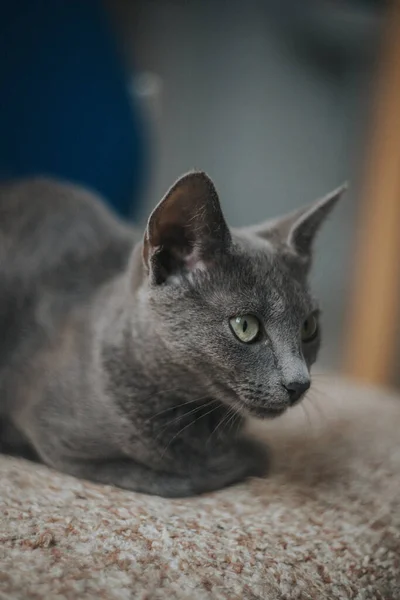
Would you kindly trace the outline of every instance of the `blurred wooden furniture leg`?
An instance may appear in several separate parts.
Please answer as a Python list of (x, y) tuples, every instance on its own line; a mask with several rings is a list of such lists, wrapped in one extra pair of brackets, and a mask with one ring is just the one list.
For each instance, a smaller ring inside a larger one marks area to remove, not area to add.
[(396, 325), (400, 316), (398, 309), (400, 298), (400, 86), (400, 1), (395, 0), (388, 15), (382, 46), (381, 62), (377, 80), (375, 103), (372, 108), (372, 130), (369, 142), (357, 230), (355, 261), (353, 267), (353, 287), (347, 324), (344, 357), (344, 371), (349, 376), (373, 383), (390, 384), (391, 378), (396, 361), (397, 336), (399, 329)]

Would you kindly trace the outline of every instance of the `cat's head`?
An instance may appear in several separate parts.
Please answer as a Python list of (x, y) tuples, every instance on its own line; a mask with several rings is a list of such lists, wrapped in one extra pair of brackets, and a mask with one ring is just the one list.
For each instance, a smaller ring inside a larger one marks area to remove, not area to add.
[(175, 364), (181, 364), (215, 396), (243, 412), (261, 417), (277, 416), (298, 401), (310, 386), (310, 367), (316, 360), (321, 338), (318, 305), (310, 293), (307, 278), (311, 264), (313, 240), (320, 226), (336, 203), (345, 188), (338, 189), (313, 205), (255, 227), (229, 229), (224, 219), (215, 187), (205, 173), (192, 172), (178, 180), (150, 216), (143, 243), (144, 278), (141, 286), (151, 319), (157, 324), (156, 331)]

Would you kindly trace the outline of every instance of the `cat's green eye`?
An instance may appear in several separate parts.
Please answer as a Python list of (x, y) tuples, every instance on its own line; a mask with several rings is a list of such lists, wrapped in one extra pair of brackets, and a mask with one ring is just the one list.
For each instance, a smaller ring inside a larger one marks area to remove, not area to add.
[(313, 341), (317, 337), (319, 330), (319, 325), (317, 317), (314, 315), (310, 315), (303, 323), (301, 331), (301, 338), (303, 343), (307, 343)]
[(230, 319), (230, 325), (233, 332), (237, 338), (241, 341), (245, 343), (250, 343), (254, 341), (257, 337), (260, 331), (260, 323), (258, 319), (253, 315), (246, 315), (234, 317)]

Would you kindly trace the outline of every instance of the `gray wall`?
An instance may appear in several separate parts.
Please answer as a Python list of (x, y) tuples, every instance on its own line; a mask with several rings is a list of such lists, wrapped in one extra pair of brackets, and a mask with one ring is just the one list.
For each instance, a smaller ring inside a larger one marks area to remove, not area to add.
[(314, 274), (314, 289), (320, 298), (324, 314), (325, 342), (321, 357), (321, 363), (334, 367), (340, 364), (340, 354), (351, 262), (352, 236), (355, 225), (357, 190), (365, 128), (365, 115), (373, 60), (365, 60), (344, 68), (330, 66), (319, 60), (310, 60), (310, 54), (293, 44), (272, 18), (266, 2), (171, 2), (142, 1), (133, 3), (125, 1), (109, 2), (108, 6), (129, 63), (160, 75), (163, 85), (161, 117), (155, 123), (154, 170), (143, 217), (180, 173), (195, 167), (208, 171), (217, 185), (228, 221), (233, 225), (249, 224), (290, 210), (321, 196), (347, 179), (351, 179), (352, 189), (319, 238)]

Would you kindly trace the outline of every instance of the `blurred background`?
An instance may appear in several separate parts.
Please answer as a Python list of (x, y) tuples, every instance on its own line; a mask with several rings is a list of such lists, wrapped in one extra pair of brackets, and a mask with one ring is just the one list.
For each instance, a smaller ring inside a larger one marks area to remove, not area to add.
[(101, 192), (120, 214), (141, 223), (178, 175), (192, 168), (205, 169), (217, 184), (226, 218), (231, 225), (247, 225), (291, 210), (320, 197), (348, 179), (352, 187), (318, 239), (313, 284), (323, 308), (324, 340), (320, 363), (363, 380), (391, 385), (400, 383), (396, 360), (400, 350), (400, 331), (397, 310), (397, 225), (400, 221), (400, 77), (400, 23), (395, 6), (379, 0), (120, 0), (73, 2), (59, 0), (1, 2), (0, 37), (1, 115), (0, 176), (15, 177), (41, 172), (83, 183)]

